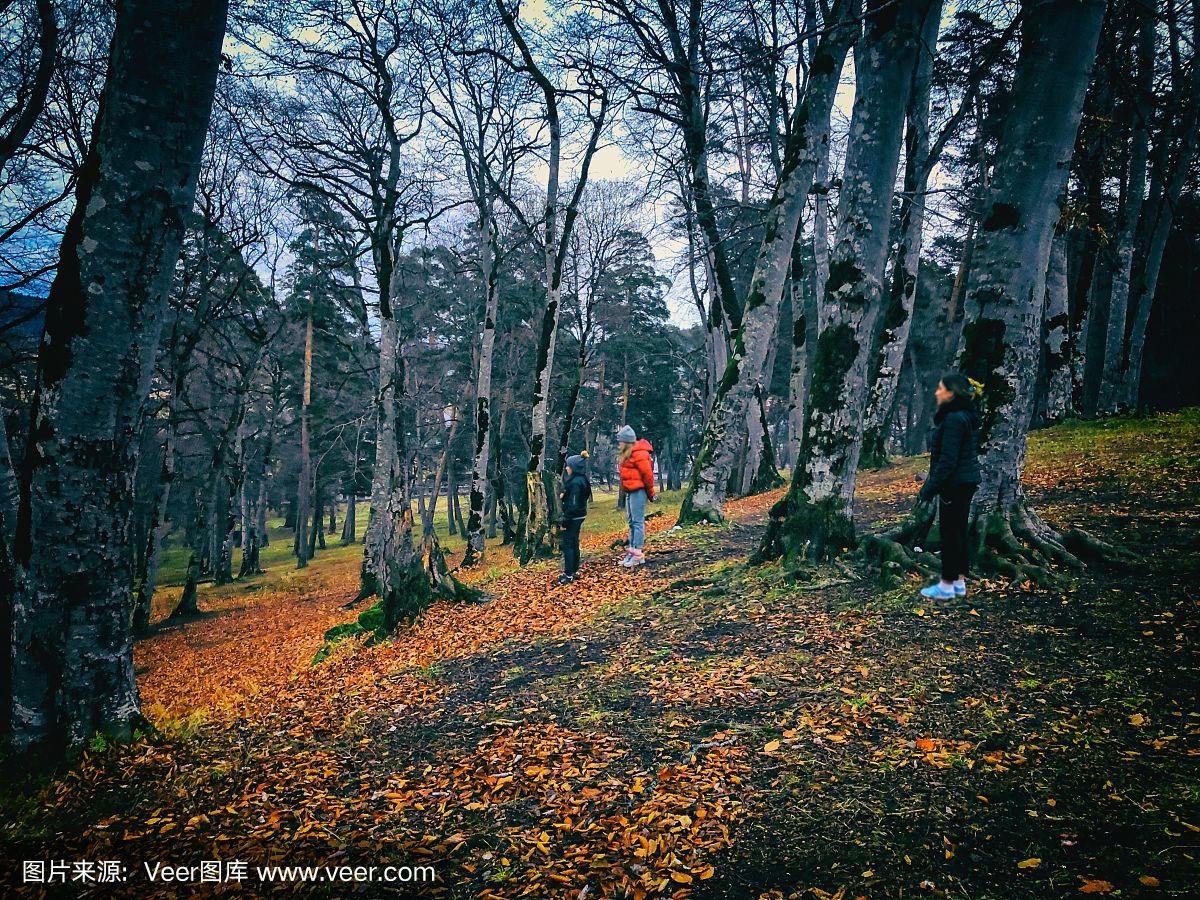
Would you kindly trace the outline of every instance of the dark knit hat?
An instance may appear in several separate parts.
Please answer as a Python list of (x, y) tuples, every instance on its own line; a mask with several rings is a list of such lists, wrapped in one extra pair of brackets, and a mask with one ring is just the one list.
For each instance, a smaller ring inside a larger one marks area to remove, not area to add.
[(574, 472), (584, 473), (586, 470), (589, 453), (585, 450), (580, 454), (569, 456), (566, 460), (566, 465)]

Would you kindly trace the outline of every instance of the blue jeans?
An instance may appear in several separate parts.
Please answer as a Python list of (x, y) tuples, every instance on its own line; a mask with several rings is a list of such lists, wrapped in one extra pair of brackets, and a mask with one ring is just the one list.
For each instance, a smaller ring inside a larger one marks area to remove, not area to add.
[(647, 501), (647, 494), (644, 488), (626, 494), (626, 508), (630, 534), (629, 548), (640, 550), (644, 547), (645, 535), (645, 513)]

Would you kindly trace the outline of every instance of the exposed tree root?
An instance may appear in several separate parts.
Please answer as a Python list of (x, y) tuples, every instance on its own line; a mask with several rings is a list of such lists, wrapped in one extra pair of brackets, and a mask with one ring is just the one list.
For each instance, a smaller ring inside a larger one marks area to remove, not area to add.
[[(1078, 572), (1092, 564), (1134, 561), (1136, 556), (1078, 529), (1060, 532), (1050, 526), (1022, 499), (1002, 509), (976, 510), (968, 536), (974, 568), (980, 572), (1004, 576), (1014, 584), (1029, 582), (1043, 586), (1060, 586), (1071, 572)], [(893, 586), (909, 574), (929, 575), (938, 570), (939, 556), (920, 548), (926, 542), (934, 523), (936, 503), (918, 503), (908, 518), (895, 529), (862, 539), (861, 550), (865, 560), (879, 567), (881, 581)]]
[(444, 554), (434, 535), (430, 534), (425, 537), (422, 550), (425, 570), (432, 586), (434, 594), (439, 598), (455, 602), (472, 603), (481, 601), (486, 598), (485, 592), (464, 584), (451, 573), (445, 561)]
[(754, 565), (778, 559), (789, 569), (803, 562), (821, 562), (833, 560), (857, 546), (857, 538), (852, 520), (843, 503), (838, 497), (831, 497), (813, 503), (800, 498), (793, 482), (793, 488), (770, 509), (767, 528), (759, 548), (751, 556), (749, 562)]
[(881, 581), (888, 586), (895, 586), (909, 574), (927, 574), (936, 568), (939, 560), (935, 554), (922, 549), (933, 525), (936, 515), (936, 504), (932, 502), (918, 502), (907, 518), (894, 528), (882, 533), (863, 537), (860, 542), (859, 554), (866, 562), (879, 568)]

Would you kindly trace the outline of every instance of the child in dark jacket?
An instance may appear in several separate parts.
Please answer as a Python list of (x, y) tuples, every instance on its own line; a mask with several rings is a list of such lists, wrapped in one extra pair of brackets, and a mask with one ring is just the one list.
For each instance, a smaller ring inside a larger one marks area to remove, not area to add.
[(939, 582), (921, 590), (921, 594), (928, 599), (946, 599), (965, 595), (969, 563), (968, 527), (972, 498), (981, 481), (981, 473), (978, 459), (981, 419), (974, 400), (978, 393), (977, 386), (959, 372), (948, 372), (941, 380), (935, 393), (938, 404), (930, 446), (930, 470), (920, 493), (922, 502), (938, 498), (939, 529), (941, 538), (941, 578)]
[(582, 525), (587, 513), (587, 506), (592, 496), (590, 482), (587, 476), (587, 451), (570, 457), (566, 461), (561, 499), (562, 511), (562, 534), (561, 543), (565, 568), (557, 583), (563, 586), (573, 581), (580, 564), (580, 534)]

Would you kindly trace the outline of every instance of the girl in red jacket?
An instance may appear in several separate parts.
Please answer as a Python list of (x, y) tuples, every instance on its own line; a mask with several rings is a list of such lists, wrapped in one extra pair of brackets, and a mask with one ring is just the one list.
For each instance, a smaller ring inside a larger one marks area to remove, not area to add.
[(645, 537), (645, 511), (647, 502), (653, 502), (656, 495), (651, 455), (654, 449), (646, 439), (638, 439), (633, 428), (625, 424), (617, 433), (620, 483), (626, 494), (626, 509), (630, 532), (628, 548), (625, 556), (618, 565), (631, 569), (646, 561), (643, 549)]

